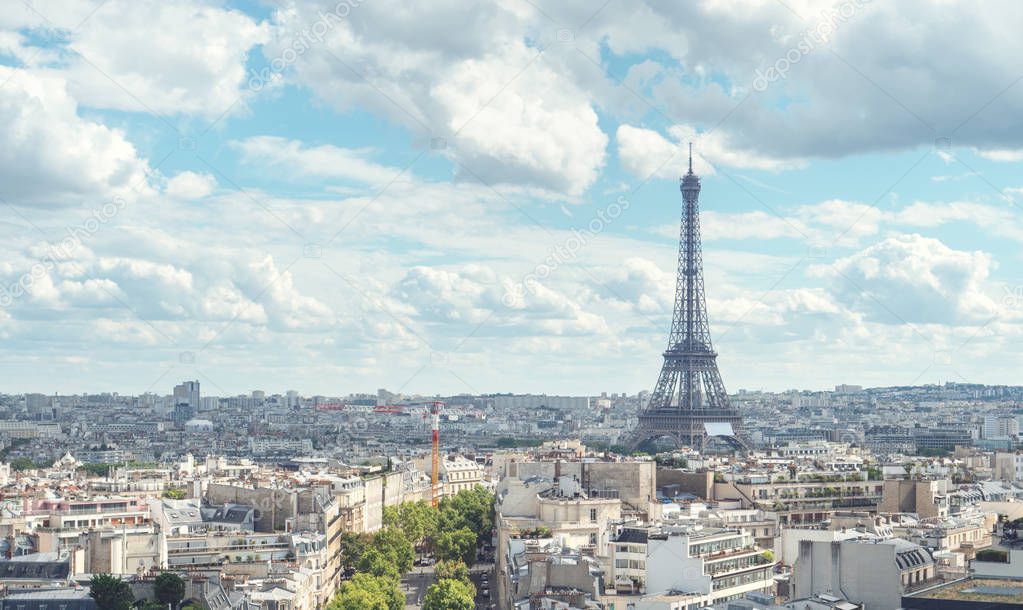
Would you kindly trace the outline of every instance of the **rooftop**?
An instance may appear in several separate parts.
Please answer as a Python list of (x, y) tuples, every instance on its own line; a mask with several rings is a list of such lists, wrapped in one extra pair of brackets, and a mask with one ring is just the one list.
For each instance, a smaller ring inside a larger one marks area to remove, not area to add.
[(906, 596), (914, 598), (953, 600), (997, 603), (999, 608), (1023, 607), (1023, 581), (1007, 579), (980, 579), (968, 578), (963, 580), (955, 581), (919, 591)]

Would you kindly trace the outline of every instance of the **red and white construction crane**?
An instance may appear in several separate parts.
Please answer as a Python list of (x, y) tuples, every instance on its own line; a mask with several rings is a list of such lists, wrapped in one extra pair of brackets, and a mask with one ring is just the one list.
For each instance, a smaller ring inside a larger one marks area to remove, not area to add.
[(431, 455), (431, 505), (437, 508), (439, 501), (439, 469), (440, 455), (439, 440), (440, 410), (444, 405), (443, 401), (429, 401), (425, 402), (418, 402), (404, 403), (400, 405), (378, 405), (373, 409), (375, 413), (383, 413), (400, 414), (404, 413), (406, 408), (426, 405), (430, 406), (429, 414), (431, 421), (432, 448)]
[(431, 504), (435, 509), (438, 505), (439, 463), (439, 420), (440, 422), (439, 408), (442, 403), (438, 402), (431, 402), (431, 409), (430, 411), (431, 417), (432, 449), (431, 460), (432, 458), (431, 481)]

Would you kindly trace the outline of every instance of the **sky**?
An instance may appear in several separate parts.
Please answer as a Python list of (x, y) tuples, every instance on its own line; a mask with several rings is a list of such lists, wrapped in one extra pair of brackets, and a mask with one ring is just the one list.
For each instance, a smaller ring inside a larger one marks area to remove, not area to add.
[(256, 390), (334, 395), (387, 389), (411, 394), (639, 392), (654, 385), (667, 341), (675, 282), (680, 196), (688, 141), (702, 182), (701, 217), (708, 311), (722, 376), (727, 389), (827, 389), (839, 383), (879, 386), (953, 382), (1017, 384), (1023, 331), (1023, 122), (1023, 41), (1018, 31), (1023, 5), (1009, 0), (975, 6), (942, 0), (812, 2), (804, 0), (402, 2), (398, 1), (10, 0), (0, 12), (0, 357), (0, 392), (166, 392), (183, 379), (199, 379), (206, 395), (231, 395)]

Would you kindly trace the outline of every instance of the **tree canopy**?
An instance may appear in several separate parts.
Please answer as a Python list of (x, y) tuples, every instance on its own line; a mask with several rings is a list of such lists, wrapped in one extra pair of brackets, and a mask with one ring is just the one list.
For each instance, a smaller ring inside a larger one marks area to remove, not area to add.
[(101, 573), (93, 576), (90, 581), (90, 595), (95, 601), (98, 610), (129, 610), (134, 603), (135, 599), (128, 584), (118, 577)]
[(354, 570), (358, 565), (363, 555), (368, 548), (373, 535), (362, 533), (352, 533), (346, 532), (341, 535), (341, 559), (342, 567), (346, 570)]
[(489, 540), (493, 527), (494, 495), (480, 485), (472, 489), (459, 491), (456, 495), (442, 499), (440, 503), (440, 527), (446, 531), (468, 528), (481, 540)]
[(177, 606), (185, 596), (185, 584), (182, 578), (173, 572), (163, 572), (156, 577), (154, 584), (154, 591), (156, 599), (163, 604), (170, 604), (173, 608)]
[(469, 570), (466, 564), (460, 560), (441, 560), (436, 563), (435, 572), (438, 579), (451, 579), (469, 581)]
[(394, 527), (400, 529), (414, 546), (421, 546), (438, 528), (438, 513), (426, 502), (422, 500), (417, 502), (406, 502), (394, 507), (386, 507), (383, 514), (384, 524), (389, 527)]
[(441, 579), (428, 588), (423, 600), (422, 610), (474, 610), (475, 588), (470, 584), (461, 580), (449, 579)]
[(412, 544), (400, 529), (392, 527), (387, 527), (374, 534), (369, 547), (376, 550), (395, 567), (401, 575), (407, 572), (413, 567), (414, 551)]
[(354, 577), (343, 584), (337, 595), (329, 604), (327, 610), (403, 610), (405, 601), (400, 588), (400, 576), (412, 569), (415, 554), (414, 545), (431, 544), (439, 561), (436, 571), (439, 580), (429, 588), (423, 602), (423, 610), (473, 610), (475, 589), (469, 580), (469, 566), (475, 562), (478, 540), (490, 540), (493, 527), (494, 495), (481, 486), (441, 499), (438, 511), (422, 500), (384, 508), (384, 528), (374, 534), (342, 534), (341, 561), (345, 570), (356, 570)]
[(405, 599), (399, 587), (398, 579), (390, 577), (380, 577), (358, 572), (352, 579), (343, 584), (338, 595), (328, 605), (326, 610), (403, 610), (405, 605)]
[(468, 528), (440, 533), (435, 542), (435, 555), (439, 560), (452, 561), (461, 561), (467, 565), (474, 563), (476, 556), (476, 534)]
[(384, 577), (399, 578), (400, 576), (398, 569), (391, 560), (379, 550), (375, 548), (369, 548), (362, 556), (357, 567), (358, 572), (370, 574), (379, 577)]

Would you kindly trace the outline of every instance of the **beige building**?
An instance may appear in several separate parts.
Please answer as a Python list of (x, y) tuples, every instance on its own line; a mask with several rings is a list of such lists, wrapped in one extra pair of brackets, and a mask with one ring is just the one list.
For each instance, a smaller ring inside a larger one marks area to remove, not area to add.
[(778, 525), (783, 527), (816, 524), (829, 519), (837, 511), (852, 510), (875, 510), (883, 495), (884, 481), (869, 480), (866, 472), (798, 472), (794, 477), (771, 473), (739, 475), (730, 481), (719, 481), (714, 484), (713, 497), (717, 501), (738, 500), (744, 509), (755, 507), (778, 514)]
[(945, 478), (935, 480), (887, 480), (883, 482), (883, 496), (877, 510), (881, 513), (914, 513), (922, 519), (939, 517), (944, 518), (949, 515), (949, 502), (950, 482)]
[(994, 479), (1010, 482), (1016, 482), (1023, 481), (1023, 452), (1017, 451), (1015, 452), (995, 452), (993, 460)]
[(443, 496), (455, 496), (459, 491), (471, 489), (483, 483), (483, 467), (474, 461), (459, 455), (444, 456), (440, 463), (440, 477), (442, 484)]

